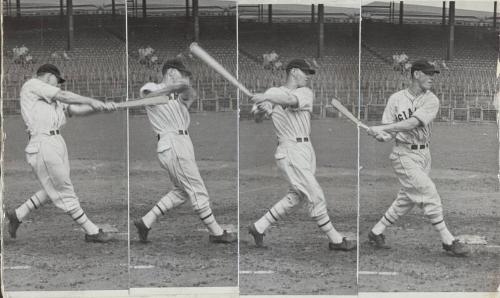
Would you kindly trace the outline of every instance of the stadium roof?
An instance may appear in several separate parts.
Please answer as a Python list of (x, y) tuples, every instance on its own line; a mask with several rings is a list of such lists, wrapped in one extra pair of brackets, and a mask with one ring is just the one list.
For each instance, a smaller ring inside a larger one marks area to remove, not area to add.
[[(456, 8), (455, 13), (458, 15), (465, 15), (478, 17), (491, 16), (493, 12), (493, 1), (455, 1), (455, 6)], [(404, 3), (404, 13), (420, 13), (441, 15), (442, 11), (442, 1), (426, 1), (406, 0)], [(391, 1), (365, 1), (363, 1), (363, 6), (389, 6)], [(399, 1), (396, 1), (396, 11), (399, 6)], [(449, 1), (447, 1), (447, 8), (449, 5)]]

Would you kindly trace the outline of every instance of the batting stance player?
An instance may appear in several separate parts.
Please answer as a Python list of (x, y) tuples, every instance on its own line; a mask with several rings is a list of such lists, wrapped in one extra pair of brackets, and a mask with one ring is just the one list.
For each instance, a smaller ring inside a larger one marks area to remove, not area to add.
[(387, 141), (394, 138), (395, 142), (390, 158), (394, 170), (402, 186), (395, 200), (380, 220), (369, 233), (369, 241), (377, 248), (390, 248), (385, 242), (384, 230), (410, 211), (416, 205), (422, 208), (424, 213), (441, 237), (443, 249), (457, 256), (464, 256), (468, 254), (468, 250), (466, 246), (458, 241), (448, 230), (444, 220), (441, 199), (432, 180), (429, 176), (431, 168), (431, 157), (429, 147), (431, 136), (432, 121), (436, 118), (439, 108), (439, 99), (430, 91), (434, 74), (439, 73), (429, 62), (422, 60), (413, 63), (411, 70), (411, 83), (410, 87), (395, 93), (389, 97), (382, 119), (383, 125), (370, 127), (368, 133), (380, 141)]
[(174, 187), (170, 192), (160, 199), (156, 205), (143, 217), (134, 221), (141, 242), (147, 242), (147, 237), (152, 225), (159, 216), (189, 200), (193, 208), (209, 231), (209, 242), (214, 243), (231, 243), (237, 240), (236, 234), (223, 230), (216, 221), (210, 206), (209, 196), (196, 164), (193, 146), (188, 133), (188, 129), (190, 122), (189, 108), (195, 99), (195, 91), (189, 86), (191, 73), (179, 59), (172, 59), (165, 62), (162, 69), (163, 80), (160, 84), (148, 83), (143, 86), (140, 91), (142, 97), (159, 95), (164, 94), (170, 96), (171, 100), (166, 104), (146, 107), (147, 115), (158, 140), (157, 149), (158, 157), (163, 168), (167, 170)]
[(82, 209), (70, 178), (70, 169), (66, 144), (60, 133), (60, 129), (66, 122), (66, 116), (86, 115), (100, 111), (115, 111), (117, 106), (113, 103), (104, 103), (94, 99), (81, 96), (71, 92), (62, 90), (57, 86), (65, 82), (56, 66), (50, 64), (46, 64), (39, 67), (35, 77), (30, 79), (23, 84), (20, 94), (21, 113), (29, 135), (29, 142), (25, 150), (27, 161), (32, 168), (42, 188), (24, 203), (12, 212), (7, 212), (6, 215), (9, 220), (9, 233), (12, 238), (16, 238), (16, 232), (22, 221), (30, 212), (41, 207), (49, 198), (59, 208), (71, 216), (73, 220), (79, 224), (86, 233), (85, 238), (87, 242), (109, 242), (112, 238), (100, 229), (90, 220)]
[(306, 86), (311, 74), (312, 76), (316, 72), (305, 59), (295, 59), (290, 61), (286, 68), (287, 77), (286, 82), (283, 86), (270, 88), (264, 94), (255, 94), (251, 100), (257, 105), (256, 116), (260, 118), (259, 114), (265, 113), (270, 116), (278, 139), (278, 146), (275, 153), (275, 157), (278, 167), (284, 174), (290, 185), (287, 195), (266, 212), (264, 216), (249, 226), (248, 231), (253, 237), (257, 247), (262, 247), (264, 234), (267, 228), (290, 212), (297, 205), (302, 201), (307, 205), (310, 216), (316, 221), (320, 229), (329, 237), (329, 249), (348, 251), (356, 248), (356, 243), (344, 237), (335, 229), (330, 220), (328, 213), (324, 194), (315, 177), (316, 165), (315, 153), (310, 140), (311, 125), (310, 121), (313, 108), (314, 94), (312, 90)]

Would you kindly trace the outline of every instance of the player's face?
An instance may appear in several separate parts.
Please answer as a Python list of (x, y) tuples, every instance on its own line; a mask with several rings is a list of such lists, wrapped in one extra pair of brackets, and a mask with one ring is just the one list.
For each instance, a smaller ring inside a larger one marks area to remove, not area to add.
[(189, 76), (188, 76), (176, 69), (169, 69), (169, 73), (168, 74), (171, 82), (174, 83), (178, 83), (183, 82), (187, 84), (191, 83), (190, 82), (190, 80)]
[(294, 69), (292, 74), (297, 84), (297, 87), (302, 87), (306, 86), (310, 78), (310, 75), (305, 73), (301, 70), (297, 68), (295, 69)]
[(420, 71), (417, 73), (417, 77), (416, 77), (419, 83), (419, 86), (424, 90), (430, 90), (432, 86), (434, 73), (428, 74), (427, 74)]
[(58, 84), (58, 79), (55, 75), (51, 74), (47, 74), (47, 83), (53, 86), (57, 86)]

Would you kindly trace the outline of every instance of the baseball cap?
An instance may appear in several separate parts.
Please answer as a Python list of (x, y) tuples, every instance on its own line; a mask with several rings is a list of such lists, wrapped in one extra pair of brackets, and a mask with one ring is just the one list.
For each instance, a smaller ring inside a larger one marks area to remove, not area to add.
[(168, 69), (172, 68), (176, 69), (181, 72), (188, 76), (191, 76), (192, 73), (188, 70), (186, 68), (182, 61), (178, 59), (170, 59), (165, 62), (162, 68), (162, 74), (164, 74), (166, 73)]
[(315, 71), (309, 63), (304, 59), (293, 59), (288, 63), (286, 67), (286, 71), (288, 71), (294, 68), (297, 68), (303, 71), (304, 73), (309, 74), (315, 74)]
[(61, 77), (61, 74), (58, 68), (55, 66), (51, 64), (45, 64), (41, 66), (40, 66), (37, 71), (36, 74), (39, 76), (43, 74), (48, 73), (52, 74), (56, 76), (58, 80), (58, 83), (61, 84), (65, 82), (66, 80)]
[(418, 60), (413, 63), (411, 67), (411, 71), (412, 75), (415, 71), (420, 71), (424, 73), (429, 75), (431, 74), (440, 73), (440, 71), (435, 68), (432, 64), (425, 60)]

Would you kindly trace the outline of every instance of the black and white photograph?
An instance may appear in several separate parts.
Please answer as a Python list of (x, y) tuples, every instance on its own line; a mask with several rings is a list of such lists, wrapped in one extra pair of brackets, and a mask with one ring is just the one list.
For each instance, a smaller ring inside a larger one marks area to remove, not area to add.
[(166, 103), (129, 110), (130, 152), (130, 284), (131, 288), (231, 287), (237, 290), (238, 279), (237, 228), (237, 88), (230, 84), (196, 54), (201, 52), (208, 55), (229, 73), (236, 74), (236, 3), (229, 1), (192, 1), (189, 6), (183, 1), (147, 1), (147, 5), (128, 11), (128, 40), (129, 100), (166, 98)]
[(497, 112), (493, 104), (498, 85), (495, 73), (498, 50), (496, 22), (493, 18), (496, 2), (468, 2), (464, 1), (428, 2), (423, 1), (381, 2), (364, 2), (362, 10), (361, 86), (360, 117), (369, 127), (361, 132), (360, 153), (360, 225), (359, 292), (495, 292), (498, 286), (499, 267), (498, 208), (498, 165)]
[(500, 35), (497, 0), (402, 0), (4, 0), (0, 2), (1, 17), (0, 184), (0, 298), (67, 297), (213, 298), (260, 297), (492, 297), (500, 291), (500, 208)]
[(4, 215), (2, 260), (3, 264), (3, 288), (9, 297), (15, 297), (17, 292), (112, 290), (128, 290), (127, 211), (127, 180), (126, 113), (118, 111), (117, 103), (126, 99), (126, 81), (125, 5), (119, 1), (42, 1), (3, 1), (3, 131), (5, 143), (2, 168), (3, 180), (3, 205)]
[(331, 99), (336, 98), (351, 110), (358, 102), (358, 84), (359, 6), (357, 1), (330, 2), (316, 4), (238, 4), (239, 79), (248, 90), (240, 96), (239, 160), (240, 170), (240, 294), (248, 295), (357, 295), (356, 275), (357, 243), (357, 128), (341, 117), (331, 106)]

